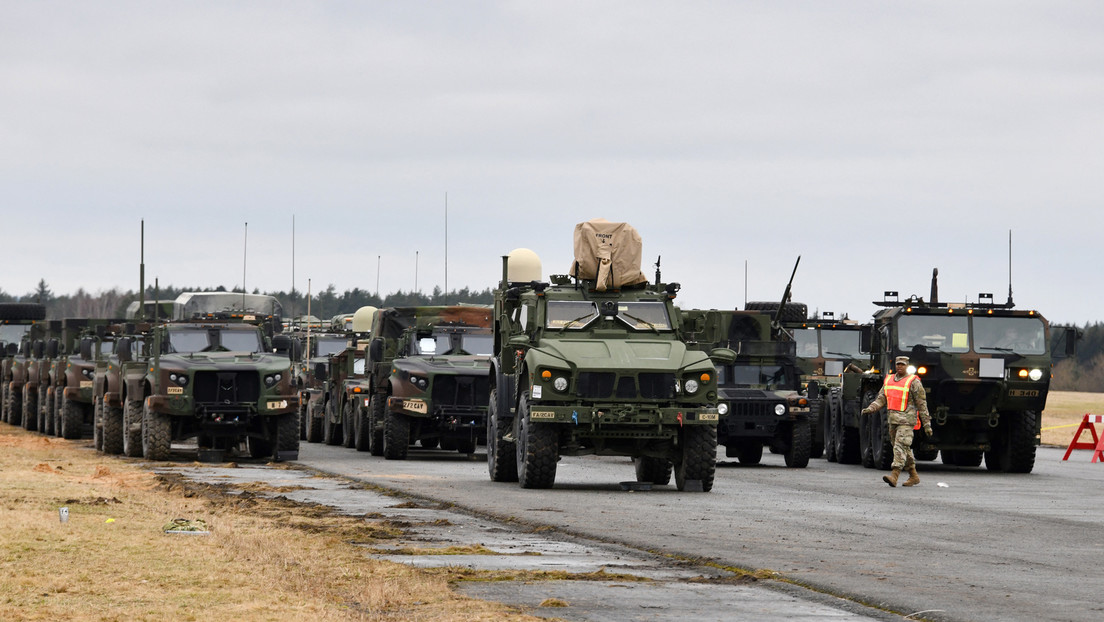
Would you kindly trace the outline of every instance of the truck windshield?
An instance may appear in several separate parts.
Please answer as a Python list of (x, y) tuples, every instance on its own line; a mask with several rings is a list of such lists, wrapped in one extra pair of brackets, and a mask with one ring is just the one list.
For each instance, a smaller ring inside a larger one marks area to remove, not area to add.
[(671, 328), (666, 306), (662, 302), (654, 301), (638, 301), (634, 302), (622, 302), (618, 304), (618, 318), (634, 330), (667, 330)]
[(974, 348), (976, 352), (1010, 352), (1029, 355), (1040, 355), (1046, 353), (1045, 327), (1041, 319), (1030, 317), (983, 317), (975, 316), (973, 320)]
[(29, 325), (18, 325), (0, 324), (0, 341), (7, 343), (14, 343), (18, 344), (21, 340), (22, 336), (28, 332), (31, 326)]
[(547, 312), (546, 327), (552, 329), (574, 329), (579, 330), (584, 328), (598, 316), (598, 310), (595, 303), (586, 301), (547, 301)]
[[(169, 329), (168, 334), (169, 352), (178, 353), (189, 353), (218, 350), (237, 352), (249, 352), (258, 353), (262, 351), (259, 332), (255, 330), (222, 330), (210, 331), (206, 328), (198, 329)], [(212, 341), (212, 331), (216, 334), (217, 341)]]
[(322, 357), (326, 357), (343, 351), (347, 346), (347, 340), (343, 337), (340, 338), (326, 337), (324, 338), (319, 338), (315, 341), (317, 348), (317, 354), (314, 356)]
[(837, 359), (844, 358), (860, 358), (864, 355), (861, 351), (861, 333), (857, 330), (836, 330), (821, 328), (822, 349), (824, 357)]
[(818, 356), (817, 330), (814, 328), (807, 328), (805, 329), (796, 329), (793, 331), (795, 340), (796, 350), (796, 356), (804, 358), (813, 358)]
[(732, 367), (732, 377), (726, 384), (739, 386), (764, 388), (770, 390), (791, 388), (786, 368), (778, 365), (745, 365), (737, 364)]
[(967, 315), (959, 316), (906, 316), (900, 318), (898, 326), (898, 348), (902, 350), (911, 350), (917, 346), (944, 352), (967, 352), (970, 348)]
[(463, 334), (461, 343), (461, 347), (464, 352), (473, 355), (484, 355), (488, 356), (493, 354), (493, 335), (489, 334)]

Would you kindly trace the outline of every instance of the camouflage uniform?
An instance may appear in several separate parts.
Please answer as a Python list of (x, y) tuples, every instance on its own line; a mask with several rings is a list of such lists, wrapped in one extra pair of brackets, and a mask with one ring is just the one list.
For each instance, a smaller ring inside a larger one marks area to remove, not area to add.
[[(905, 411), (888, 410), (889, 435), (894, 440), (892, 469), (909, 470), (915, 463), (911, 448), (916, 423), (918, 415), (923, 429), (930, 430), (931, 424), (926, 402), (926, 393), (918, 376), (909, 386), (909, 396)], [(887, 403), (884, 385), (877, 396), (863, 412), (875, 412), (885, 407)], [(895, 379), (899, 380), (905, 376), (895, 375)]]

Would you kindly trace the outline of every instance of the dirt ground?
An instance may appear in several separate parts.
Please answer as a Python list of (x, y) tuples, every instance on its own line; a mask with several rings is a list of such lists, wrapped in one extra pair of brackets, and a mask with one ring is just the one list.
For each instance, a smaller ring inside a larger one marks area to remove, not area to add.
[[(450, 587), (460, 579), (491, 580), (495, 577), (465, 577), (444, 571), (426, 571), (372, 559), (363, 545), (395, 537), (394, 527), (361, 517), (340, 515), (323, 506), (314, 507), (249, 494), (229, 496), (220, 488), (160, 477), (142, 468), (141, 462), (96, 454), (89, 442), (45, 437), (0, 423), (0, 506), (4, 532), (0, 549), (0, 620), (287, 620), (536, 620), (504, 605), (462, 597)], [(175, 523), (205, 529), (207, 533), (165, 534)], [(68, 508), (68, 520), (62, 523), (59, 508)]]

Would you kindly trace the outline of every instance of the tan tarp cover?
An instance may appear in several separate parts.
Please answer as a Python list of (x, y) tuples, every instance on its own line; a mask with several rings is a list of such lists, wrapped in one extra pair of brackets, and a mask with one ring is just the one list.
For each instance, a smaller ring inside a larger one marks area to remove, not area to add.
[[(578, 279), (596, 280), (596, 291), (604, 291), (642, 283), (647, 281), (641, 270), (642, 240), (636, 229), (626, 223), (615, 223), (599, 218), (577, 224), (574, 233), (574, 255), (578, 268)], [(574, 263), (568, 273), (574, 276), (577, 270)]]

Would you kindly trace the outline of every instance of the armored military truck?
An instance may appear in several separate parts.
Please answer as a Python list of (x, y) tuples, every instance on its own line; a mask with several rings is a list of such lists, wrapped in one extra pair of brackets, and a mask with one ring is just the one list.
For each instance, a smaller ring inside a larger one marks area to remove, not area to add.
[[(872, 322), (869, 373), (843, 372), (844, 393), (858, 394), (858, 410), (873, 401), (897, 355), (910, 357), (909, 371), (918, 375), (926, 391), (933, 432), (930, 438), (919, 433), (912, 444), (918, 459), (934, 459), (938, 450), (945, 464), (977, 467), (983, 460), (990, 471), (1025, 473), (1032, 471), (1041, 430), (1041, 413), (1045, 405), (1051, 378), (1050, 325), (1037, 310), (1016, 310), (1010, 293), (1007, 303), (994, 303), (992, 294), (980, 294), (976, 303), (947, 303), (938, 301), (936, 281), (938, 272), (934, 270), (929, 301), (913, 296), (901, 301), (896, 291), (887, 291)], [(892, 446), (884, 410), (856, 420), (862, 464), (870, 468), (888, 469), (892, 461)], [(1065, 351), (1073, 353), (1076, 333), (1066, 328)]]
[(491, 309), (485, 306), (455, 305), (387, 308), (376, 314), (368, 359), (371, 397), (367, 414), (368, 450), (391, 460), (408, 458), (408, 446), (417, 442), (423, 447), (471, 453), (485, 438), (489, 364)]
[(870, 366), (870, 353), (863, 350), (865, 342), (869, 348), (870, 327), (843, 318), (838, 319), (831, 313), (824, 313), (818, 317), (795, 323), (786, 324), (794, 338), (796, 346), (796, 361), (801, 374), (801, 384), (805, 386), (813, 419), (821, 432), (823, 455), (828, 461), (846, 464), (857, 464), (861, 461), (857, 422), (858, 392), (853, 390), (850, 394), (844, 395), (843, 372), (862, 373)]
[[(289, 357), (272, 353), (271, 331), (282, 326), (279, 317), (236, 307), (230, 310), (214, 311), (195, 310), (190, 319), (157, 326), (151, 331), (152, 349), (147, 371), (136, 386), (128, 386), (124, 418), (124, 435), (133, 426), (137, 407), (141, 408), (141, 436), (144, 458), (156, 460), (167, 459), (172, 441), (196, 437), (201, 451), (209, 450), (211, 455), (233, 449), (243, 440), (251, 457), (272, 457), (277, 460), (297, 459), (299, 432), (297, 413), (299, 397), (291, 383), (291, 368)], [(280, 304), (273, 299), (262, 306), (265, 311), (278, 310)], [(129, 350), (120, 349), (120, 360), (127, 363)], [(196, 298), (189, 295), (184, 302), (194, 302)], [(215, 298), (207, 298), (217, 304), (223, 304)]]
[(487, 439), (489, 476), (494, 482), (517, 481), (524, 488), (552, 488), (561, 456), (612, 455), (632, 457), (638, 483), (661, 485), (669, 483), (673, 468), (677, 489), (710, 491), (714, 479), (717, 441), (718, 397), (714, 366), (705, 352), (687, 347), (674, 300), (681, 286), (662, 283), (658, 271), (653, 284), (640, 272), (640, 237), (630, 225), (597, 220), (579, 224), (575, 231), (575, 259), (569, 275), (554, 275), (542, 282), (539, 258), (527, 249), (516, 249), (503, 259), (502, 279), (494, 295), (494, 355), (491, 362)]
[(342, 352), (348, 347), (350, 337), (347, 333), (319, 332), (310, 331), (295, 335), (303, 342), (303, 358), (295, 363), (295, 383), (300, 396), (301, 439), (311, 442), (323, 442), (326, 369), (332, 356)]
[[(95, 449), (108, 454), (123, 454), (133, 458), (142, 456), (141, 432), (142, 394), (128, 395), (127, 388), (141, 389), (146, 375), (151, 331), (156, 324), (149, 322), (125, 322), (108, 326), (97, 338), (97, 346), (94, 350), (93, 395), (93, 435)], [(129, 406), (129, 415), (125, 412)]]
[(42, 321), (45, 317), (45, 306), (35, 303), (0, 303), (0, 343), (3, 347), (0, 356), (0, 403), (3, 421), (15, 425), (23, 425), (23, 388), (25, 381), (26, 363), (36, 337), (41, 337)]
[(759, 464), (765, 447), (783, 455), (787, 467), (806, 468), (812, 452), (812, 426), (808, 401), (802, 390), (795, 354), (795, 344), (788, 333), (773, 329), (776, 312), (760, 310), (688, 310), (683, 312), (685, 329), (712, 357), (716, 367), (720, 420), (717, 431), (718, 443), (725, 446), (726, 456), (738, 458), (742, 464)]

